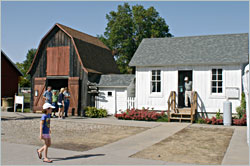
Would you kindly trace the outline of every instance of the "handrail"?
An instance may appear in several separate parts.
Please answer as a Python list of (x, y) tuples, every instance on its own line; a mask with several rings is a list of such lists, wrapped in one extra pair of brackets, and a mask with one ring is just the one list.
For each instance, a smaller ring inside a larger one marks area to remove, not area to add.
[(170, 123), (170, 111), (172, 110), (176, 111), (176, 92), (175, 91), (171, 91), (168, 99), (168, 120)]
[(191, 103), (190, 101), (191, 107), (191, 123), (193, 123), (194, 115), (193, 117), (193, 112), (196, 113), (197, 107), (197, 92), (196, 91), (192, 91), (191, 94)]

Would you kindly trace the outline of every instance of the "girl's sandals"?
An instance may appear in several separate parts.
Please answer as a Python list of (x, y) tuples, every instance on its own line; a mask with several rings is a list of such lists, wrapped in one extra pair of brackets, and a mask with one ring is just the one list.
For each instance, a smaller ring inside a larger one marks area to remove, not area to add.
[(52, 163), (54, 161), (47, 159), (48, 160), (43, 159), (43, 162), (50, 163)]
[(42, 157), (42, 153), (38, 151), (40, 150), (37, 149), (37, 154), (39, 159), (43, 158)]

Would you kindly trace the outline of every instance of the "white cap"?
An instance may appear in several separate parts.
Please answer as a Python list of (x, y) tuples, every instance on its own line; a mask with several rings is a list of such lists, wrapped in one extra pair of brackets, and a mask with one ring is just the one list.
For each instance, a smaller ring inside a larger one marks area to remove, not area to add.
[(185, 76), (184, 81), (188, 81), (188, 77), (186, 77)]
[(43, 106), (43, 109), (53, 108), (51, 109), (56, 108), (54, 106), (49, 103), (45, 103)]

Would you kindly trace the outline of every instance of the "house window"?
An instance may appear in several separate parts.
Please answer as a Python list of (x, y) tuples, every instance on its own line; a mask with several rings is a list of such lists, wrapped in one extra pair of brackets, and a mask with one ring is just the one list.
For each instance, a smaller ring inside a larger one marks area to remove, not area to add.
[(212, 93), (223, 93), (223, 84), (222, 73), (222, 69), (212, 69), (212, 79), (211, 86), (212, 84), (211, 89)]
[(151, 92), (161, 92), (161, 71), (159, 70), (152, 70), (151, 86)]
[(112, 96), (112, 92), (108, 92), (108, 96)]

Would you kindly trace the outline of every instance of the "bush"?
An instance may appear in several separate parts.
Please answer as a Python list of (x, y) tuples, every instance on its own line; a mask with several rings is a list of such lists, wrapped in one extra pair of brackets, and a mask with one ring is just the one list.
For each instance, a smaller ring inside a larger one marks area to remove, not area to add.
[(166, 115), (161, 116), (158, 120), (157, 118), (156, 122), (168, 122), (168, 116)]
[(203, 122), (203, 120), (205, 124), (219, 125), (223, 125), (223, 119), (219, 118), (221, 119), (217, 119), (216, 117), (212, 117), (211, 119), (207, 118), (202, 118), (204, 119), (199, 121)]
[(241, 106), (237, 106), (239, 107), (236, 107), (236, 111), (238, 115), (238, 118), (241, 119), (246, 112), (246, 110), (244, 110)]
[(199, 118), (197, 121), (198, 124), (202, 124), (206, 123), (204, 118)]
[(220, 113), (220, 108), (219, 110), (216, 114), (216, 119), (222, 119), (222, 117)]
[(132, 120), (136, 120), (151, 121), (155, 121), (161, 118), (161, 117), (165, 117), (161, 120), (166, 120), (166, 114), (165, 116), (164, 112), (158, 113), (154, 111), (151, 111), (147, 109), (137, 110), (139, 109), (133, 109), (129, 110), (129, 108), (127, 111), (120, 114), (116, 114), (115, 117), (119, 119)]
[(246, 121), (246, 115), (245, 113), (241, 119), (233, 119), (233, 124), (239, 126), (246, 126), (247, 122)]
[(85, 115), (88, 117), (94, 118), (98, 118), (107, 117), (107, 110), (103, 109), (98, 109), (94, 107), (86, 107), (85, 110)]
[(241, 105), (237, 107), (236, 106), (236, 111), (238, 115), (239, 120), (240, 119), (243, 118), (244, 114), (246, 114), (246, 106), (245, 95), (243, 92), (241, 95)]

